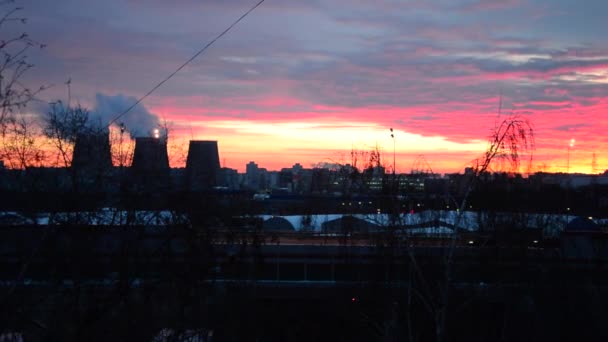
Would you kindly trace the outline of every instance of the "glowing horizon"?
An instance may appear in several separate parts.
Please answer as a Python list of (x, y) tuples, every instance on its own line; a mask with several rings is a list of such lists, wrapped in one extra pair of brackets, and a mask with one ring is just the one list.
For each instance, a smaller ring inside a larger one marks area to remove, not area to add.
[[(383, 165), (392, 169), (393, 140), (390, 136), (389, 128), (375, 123), (350, 123), (347, 128), (339, 122), (331, 121), (324, 123), (261, 121), (251, 122), (243, 120), (219, 120), (204, 122), (205, 130), (215, 131), (216, 134), (197, 134), (195, 129), (189, 132), (182, 132), (174, 139), (186, 149), (188, 140), (218, 140), (221, 165), (243, 172), (247, 163), (253, 160), (261, 167), (271, 170), (278, 170), (291, 167), (294, 163), (301, 163), (304, 167), (309, 168), (321, 162), (350, 163), (350, 151), (369, 151), (378, 148), (382, 155)], [(482, 156), (487, 147), (486, 137), (465, 143), (457, 143), (439, 136), (427, 137), (395, 130), (395, 148), (397, 173), (409, 173), (417, 160), (422, 155), (435, 173), (457, 173), (472, 165), (474, 159)], [(566, 163), (565, 154), (569, 144), (567, 140), (562, 152), (557, 151), (560, 157), (548, 156), (532, 150), (532, 156), (527, 153), (522, 154), (520, 172), (566, 172)], [(590, 160), (584, 160), (575, 148), (571, 146), (570, 173), (593, 173)], [(183, 162), (172, 161), (172, 167), (183, 167)], [(529, 157), (532, 157), (531, 168), (527, 166)], [(598, 169), (595, 173), (603, 171)]]
[[(350, 150), (369, 151), (378, 147), (384, 159), (383, 164), (392, 167), (393, 144), (387, 127), (383, 127), (378, 124), (365, 122), (351, 123), (347, 126), (337, 121), (330, 121), (322, 123), (261, 121), (251, 122), (243, 120), (219, 120), (205, 122), (205, 128), (219, 133), (215, 135), (190, 134), (190, 140), (218, 140), (222, 165), (243, 171), (247, 162), (254, 161), (263, 167), (273, 170), (291, 166), (298, 162), (307, 167), (320, 162), (332, 162), (349, 163)], [(397, 156), (397, 172), (409, 170), (405, 156), (431, 155), (443, 150), (449, 149), (451, 153), (474, 156), (482, 152), (485, 145), (485, 141), (474, 141), (467, 143), (460, 143), (448, 141), (441, 137), (426, 137), (401, 131), (395, 130), (396, 141), (395, 150)], [(466, 165), (467, 161), (455, 161), (459, 165)], [(179, 167), (179, 162), (172, 164)]]

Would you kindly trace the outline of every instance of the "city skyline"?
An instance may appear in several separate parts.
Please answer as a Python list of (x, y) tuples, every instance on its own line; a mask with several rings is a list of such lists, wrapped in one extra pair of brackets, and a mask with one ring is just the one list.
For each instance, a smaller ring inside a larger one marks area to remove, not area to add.
[[(599, 173), (608, 167), (608, 159), (603, 155), (606, 145), (608, 77), (608, 43), (601, 37), (607, 26), (602, 17), (608, 7), (603, 1), (589, 1), (582, 5), (573, 1), (414, 1), (371, 4), (338, 1), (304, 3), (293, 1), (266, 1), (225, 36), (145, 100), (139, 110), (127, 114), (123, 121), (136, 125), (161, 119), (171, 122), (173, 142), (186, 144), (189, 139), (218, 140), (222, 165), (243, 171), (247, 162), (254, 160), (263, 168), (276, 169), (299, 162), (306, 167), (319, 162), (348, 161), (351, 149), (368, 150), (379, 146), (387, 165), (391, 165), (394, 142), (398, 172), (408, 172), (419, 155), (423, 155), (437, 173), (459, 172), (485, 150), (487, 137), (496, 123), (498, 113), (523, 115), (533, 123), (536, 137), (535, 170), (592, 172), (593, 159)], [(26, 74), (23, 82), (31, 86), (54, 84), (39, 96), (44, 102), (68, 97), (64, 83), (71, 78), (71, 101), (113, 117), (145, 93), (256, 3), (252, 2), (182, 1), (170, 4), (160, 1), (114, 0), (103, 2), (53, 1), (25, 0), (23, 14), (29, 21), (22, 29), (47, 47), (28, 56), (36, 66)], [(42, 113), (46, 108), (39, 103), (31, 108)], [(570, 139), (577, 139), (574, 148), (569, 146)], [(394, 129), (395, 141), (390, 136), (389, 127)]]

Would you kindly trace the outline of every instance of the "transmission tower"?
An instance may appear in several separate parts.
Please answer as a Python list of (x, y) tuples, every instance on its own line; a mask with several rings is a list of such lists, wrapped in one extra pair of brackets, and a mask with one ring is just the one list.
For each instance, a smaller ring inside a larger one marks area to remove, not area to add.
[(431, 167), (424, 156), (425, 155), (419, 155), (414, 161), (412, 165), (411, 174), (412, 175), (424, 175), (428, 177), (430, 177), (434, 176), (434, 172), (433, 172)]

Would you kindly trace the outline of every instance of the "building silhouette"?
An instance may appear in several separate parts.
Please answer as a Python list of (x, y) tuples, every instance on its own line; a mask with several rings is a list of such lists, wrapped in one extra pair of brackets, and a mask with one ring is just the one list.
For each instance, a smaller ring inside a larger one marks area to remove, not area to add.
[(167, 144), (166, 139), (154, 137), (137, 137), (135, 140), (135, 146), (131, 171), (131, 186), (146, 192), (164, 190), (171, 187), (169, 179), (169, 163), (167, 151)]
[(91, 172), (95, 170), (111, 168), (112, 164), (109, 140), (109, 134), (106, 130), (102, 132), (88, 133), (79, 134), (76, 139), (72, 159), (72, 167), (75, 169)]
[(79, 134), (76, 139), (73, 151), (70, 175), (72, 190), (81, 191), (101, 191), (107, 186), (112, 167), (112, 159), (109, 140), (109, 132), (105, 130), (97, 132), (89, 132)]
[(192, 140), (189, 144), (188, 154), (186, 164), (186, 184), (189, 190), (194, 191), (199, 191), (206, 190), (218, 185), (218, 179), (220, 168), (218, 146), (217, 141)]

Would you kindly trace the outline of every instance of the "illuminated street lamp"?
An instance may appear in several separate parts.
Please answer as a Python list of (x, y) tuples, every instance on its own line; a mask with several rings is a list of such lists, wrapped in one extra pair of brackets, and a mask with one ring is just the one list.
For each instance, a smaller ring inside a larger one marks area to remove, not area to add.
[(572, 147), (573, 147), (575, 143), (575, 139), (572, 138), (568, 146), (567, 157), (567, 173), (569, 173), (570, 163), (570, 151)]

